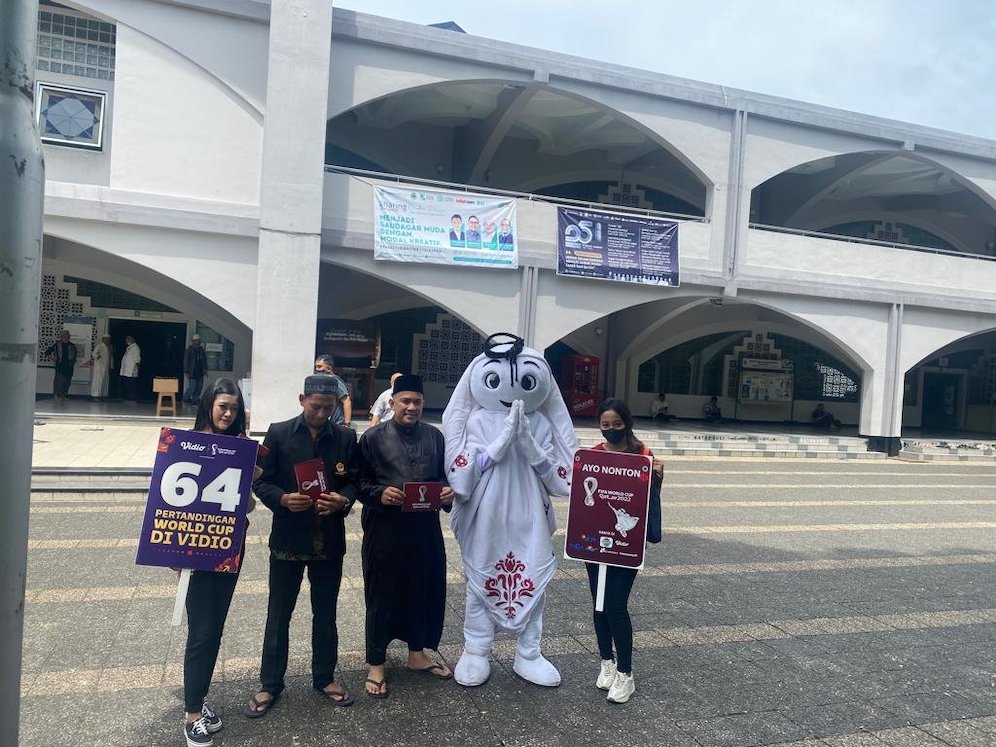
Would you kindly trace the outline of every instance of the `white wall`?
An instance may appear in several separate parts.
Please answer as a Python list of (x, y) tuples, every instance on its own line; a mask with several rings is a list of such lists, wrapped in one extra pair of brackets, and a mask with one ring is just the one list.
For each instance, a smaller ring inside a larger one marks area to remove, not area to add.
[(992, 290), (996, 285), (996, 262), (983, 260), (811, 237), (791, 235), (751, 228), (748, 232), (746, 252), (742, 267), (751, 277), (791, 283), (818, 293), (822, 283), (878, 291), (882, 289), (937, 295), (945, 294), (960, 299), (992, 300)]
[(262, 117), (230, 89), (185, 58), (146, 35), (120, 23), (117, 28), (117, 50), (114, 118), (114, 146), (111, 155), (110, 185), (116, 188), (247, 204), (258, 204)]
[[(528, 83), (533, 77), (531, 70), (525, 65), (517, 69), (510, 67), (499, 67), (465, 59), (451, 58), (422, 53), (420, 49), (403, 49), (360, 42), (353, 39), (333, 36), (328, 109), (330, 118), (358, 105), (410, 88), (455, 80), (505, 80)], [(439, 38), (444, 42), (450, 39), (453, 32), (438, 30)], [(333, 35), (337, 31), (334, 20)], [(424, 29), (428, 34), (436, 30)]]
[(265, 100), (268, 28), (264, 18), (241, 17), (236, 13), (230, 14), (204, 11), (190, 5), (162, 2), (158, 0), (64, 0), (66, 4), (88, 13), (142, 32), (158, 40), (213, 76), (245, 100), (249, 106), (262, 111)]

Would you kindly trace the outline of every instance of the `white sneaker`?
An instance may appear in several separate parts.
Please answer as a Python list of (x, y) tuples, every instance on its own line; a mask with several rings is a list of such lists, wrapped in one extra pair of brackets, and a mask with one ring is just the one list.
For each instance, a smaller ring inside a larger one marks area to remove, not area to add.
[(616, 676), (608, 692), (607, 699), (609, 702), (621, 704), (627, 702), (636, 689), (633, 675), (617, 672)]
[(610, 689), (615, 679), (617, 672), (615, 660), (602, 660), (600, 666), (600, 672), (596, 681), (596, 688), (606, 691)]

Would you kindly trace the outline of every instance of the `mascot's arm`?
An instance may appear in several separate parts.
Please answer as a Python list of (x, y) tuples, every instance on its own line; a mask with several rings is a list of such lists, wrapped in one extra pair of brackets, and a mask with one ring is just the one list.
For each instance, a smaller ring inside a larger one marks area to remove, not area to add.
[(495, 464), (488, 451), (488, 442), (481, 419), (472, 415), (467, 424), (463, 450), (454, 456), (449, 466), (448, 483), (457, 494), (455, 501), (459, 503), (467, 501), (484, 472)]
[(550, 495), (561, 496), (569, 495), (570, 489), (568, 479), (572, 465), (565, 461), (565, 455), (559, 454), (553, 437), (553, 429), (548, 419), (541, 414), (532, 415), (531, 421), (521, 430), (520, 445), (530, 464)]

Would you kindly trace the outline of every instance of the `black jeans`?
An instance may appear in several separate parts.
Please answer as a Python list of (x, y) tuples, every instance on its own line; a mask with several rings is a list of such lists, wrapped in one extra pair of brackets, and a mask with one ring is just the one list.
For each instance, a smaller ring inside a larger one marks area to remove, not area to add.
[(191, 576), (186, 599), (186, 608), (188, 620), (188, 632), (184, 660), (184, 691), (185, 711), (191, 713), (200, 712), (209, 688), (219, 652), (223, 630), (239, 574), (204, 571), (194, 571)]
[(260, 675), (262, 690), (278, 697), (284, 689), (284, 678), (288, 663), (289, 627), (306, 566), (308, 571), (312, 612), (312, 675), (314, 688), (323, 689), (334, 680), (334, 672), (337, 661), (338, 639), (336, 623), (337, 600), (342, 576), (342, 557), (319, 561), (293, 561), (276, 559), (271, 552), (269, 570), (269, 596)]
[[(636, 569), (607, 566), (603, 612), (593, 611), (594, 624), (601, 660), (615, 659), (618, 671), (628, 674), (632, 672), (633, 629), (627, 606), (630, 593), (637, 573)], [(585, 563), (593, 601), (596, 595), (597, 588), (598, 564)], [(613, 643), (615, 647), (615, 656), (613, 656)]]

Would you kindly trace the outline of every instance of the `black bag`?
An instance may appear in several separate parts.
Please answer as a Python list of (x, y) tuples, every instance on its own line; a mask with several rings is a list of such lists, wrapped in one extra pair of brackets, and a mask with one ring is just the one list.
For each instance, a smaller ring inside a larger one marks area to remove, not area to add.
[(663, 479), (662, 475), (653, 472), (648, 510), (647, 542), (656, 544), (662, 542), (662, 525), (661, 492)]

